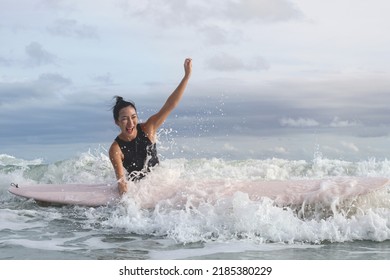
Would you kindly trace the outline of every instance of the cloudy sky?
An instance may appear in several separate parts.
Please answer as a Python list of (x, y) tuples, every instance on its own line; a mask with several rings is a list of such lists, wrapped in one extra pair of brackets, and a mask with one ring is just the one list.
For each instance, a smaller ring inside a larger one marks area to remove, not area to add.
[(388, 107), (390, 99), (390, 35), (388, 31), (390, 3), (385, 0), (211, 0), (0, 0), (0, 153), (25, 158), (57, 159), (98, 144), (108, 147), (118, 131), (113, 122), (110, 109), (115, 94), (136, 101), (140, 117), (144, 120), (159, 108), (183, 76), (183, 62), (186, 57), (193, 57), (193, 75), (183, 101), (164, 126), (165, 130), (161, 134), (161, 150), (170, 154), (169, 148), (199, 156), (212, 155), (236, 158), (263, 158), (272, 157), (306, 159), (318, 152), (329, 158), (347, 159), (390, 158), (390, 111)]

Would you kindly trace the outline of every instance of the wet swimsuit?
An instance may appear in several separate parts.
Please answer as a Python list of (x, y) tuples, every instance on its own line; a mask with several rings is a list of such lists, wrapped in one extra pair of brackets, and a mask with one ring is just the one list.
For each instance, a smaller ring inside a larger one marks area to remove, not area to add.
[(116, 136), (115, 140), (118, 144), (124, 156), (123, 165), (127, 171), (129, 175), (129, 179), (133, 181), (141, 179), (150, 171), (150, 167), (156, 166), (159, 162), (157, 154), (156, 143), (152, 143), (141, 128), (140, 123), (137, 126), (137, 134), (136, 138), (131, 141), (125, 141)]

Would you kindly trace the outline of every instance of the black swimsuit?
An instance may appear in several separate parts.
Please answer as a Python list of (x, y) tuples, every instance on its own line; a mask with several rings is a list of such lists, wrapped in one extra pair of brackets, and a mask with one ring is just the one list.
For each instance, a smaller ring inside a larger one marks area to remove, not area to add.
[(136, 138), (131, 141), (125, 141), (119, 138), (119, 135), (115, 140), (119, 146), (124, 156), (123, 165), (127, 171), (129, 175), (129, 179), (133, 181), (141, 179), (150, 171), (150, 167), (156, 166), (159, 162), (157, 154), (156, 143), (152, 143), (146, 135), (141, 128), (140, 123), (137, 126), (137, 134)]

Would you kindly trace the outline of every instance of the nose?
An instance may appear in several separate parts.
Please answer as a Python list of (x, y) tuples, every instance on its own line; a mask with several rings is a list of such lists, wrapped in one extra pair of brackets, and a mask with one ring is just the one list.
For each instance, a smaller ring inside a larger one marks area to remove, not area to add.
[(133, 126), (135, 125), (135, 120), (134, 119), (130, 119), (130, 125)]

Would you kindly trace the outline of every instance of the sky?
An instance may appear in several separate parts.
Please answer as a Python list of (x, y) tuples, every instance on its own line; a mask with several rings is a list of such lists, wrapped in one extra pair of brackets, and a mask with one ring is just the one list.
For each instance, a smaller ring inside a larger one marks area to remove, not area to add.
[(211, 1), (197, 0), (0, 0), (0, 154), (30, 159), (37, 158), (57, 160), (98, 145), (107, 148), (119, 132), (113, 121), (111, 110), (115, 94), (135, 102), (142, 122), (159, 109), (183, 77), (183, 62), (186, 57), (193, 58), (193, 71), (191, 79), (181, 103), (165, 123), (160, 133), (160, 151), (168, 157), (209, 156), (239, 159), (264, 158), (310, 159), (319, 154), (327, 158), (347, 160), (381, 159), (390, 158), (390, 111), (388, 107), (390, 99), (390, 34), (388, 30), (390, 19), (387, 15), (390, 5), (387, 0), (217, 0)]

